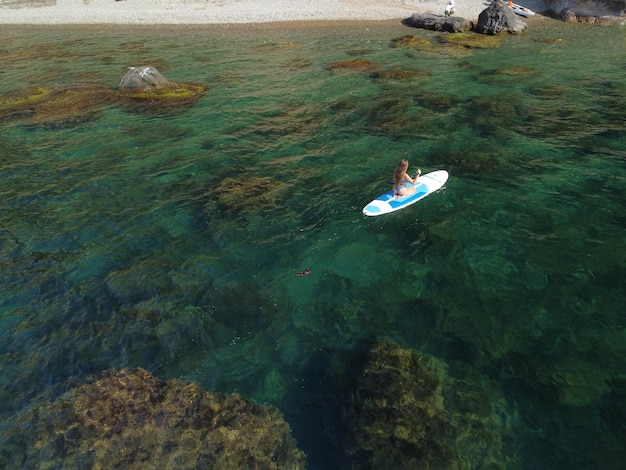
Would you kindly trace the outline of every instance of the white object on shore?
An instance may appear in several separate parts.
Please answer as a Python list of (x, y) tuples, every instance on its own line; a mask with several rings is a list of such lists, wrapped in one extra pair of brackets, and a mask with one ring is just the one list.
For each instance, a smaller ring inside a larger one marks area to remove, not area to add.
[(509, 3), (508, 6), (518, 15), (525, 17), (531, 17), (535, 15), (535, 13), (531, 10), (518, 4), (513, 3)]
[(455, 1), (453, 0), (449, 0), (445, 8), (444, 14), (446, 15), (444, 16), (450, 16), (455, 13)]

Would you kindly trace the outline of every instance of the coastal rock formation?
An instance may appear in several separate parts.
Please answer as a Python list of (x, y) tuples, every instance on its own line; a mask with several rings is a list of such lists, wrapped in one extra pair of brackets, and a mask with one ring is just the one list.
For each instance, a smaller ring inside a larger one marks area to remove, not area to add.
[(507, 32), (513, 34), (521, 33), (527, 30), (527, 24), (518, 18), (520, 17), (514, 13), (512, 9), (507, 7), (505, 3), (501, 0), (494, 0), (487, 8), (480, 13), (476, 27), (476, 31), (480, 33), (491, 34), (498, 34), (502, 32)]
[(264, 407), (245, 400), (235, 394), (231, 395), (203, 391), (198, 385), (172, 380), (161, 382), (142, 369), (124, 369), (109, 372), (93, 383), (71, 390), (49, 405), (40, 407), (21, 419), (7, 444), (13, 448), (10, 468), (123, 468), (142, 469), (165, 468), (188, 469), (231, 468), (297, 469), (305, 468), (305, 456), (297, 448), (288, 426), (277, 409)]
[(498, 406), (497, 391), (487, 391), (488, 384), (470, 376), (454, 379), (446, 374), (447, 366), (443, 361), (402, 348), (388, 341), (380, 341), (371, 349), (365, 370), (357, 382), (352, 409), (349, 414), (351, 434), (350, 453), (358, 458), (352, 468), (412, 468), (445, 470), (449, 469), (472, 468), (515, 468), (515, 452), (508, 432), (502, 424), (506, 418), (502, 415), (496, 416)]
[(170, 81), (166, 78), (157, 70), (151, 66), (138, 68), (136, 67), (129, 67), (127, 72), (122, 78), (118, 86), (118, 90), (124, 93), (128, 92), (147, 91), (169, 87), (171, 86)]
[(596, 24), (626, 24), (626, 0), (544, 0), (549, 13), (554, 17), (565, 21), (580, 22)]
[(403, 20), (402, 23), (406, 26), (431, 30), (450, 32), (459, 32), (471, 30), (473, 27), (473, 22), (464, 18), (458, 17), (451, 17), (430, 13), (413, 13), (410, 17)]
[(185, 108), (196, 103), (210, 88), (206, 85), (194, 83), (179, 83), (170, 81), (152, 67), (135, 68), (131, 67), (121, 80), (116, 91), (107, 86), (93, 85), (79, 85), (63, 88), (51, 86), (32, 86), (14, 90), (0, 94), (0, 122), (7, 120), (18, 120), (40, 125), (74, 125), (95, 119), (105, 107), (119, 103), (132, 110), (146, 110), (162, 112), (170, 112)]
[(207, 91), (209, 87), (205, 85), (196, 83), (181, 83), (169, 81), (158, 70), (151, 66), (144, 67), (129, 67), (127, 72), (122, 78), (117, 88), (124, 103), (136, 110), (153, 109), (164, 112), (195, 104)]

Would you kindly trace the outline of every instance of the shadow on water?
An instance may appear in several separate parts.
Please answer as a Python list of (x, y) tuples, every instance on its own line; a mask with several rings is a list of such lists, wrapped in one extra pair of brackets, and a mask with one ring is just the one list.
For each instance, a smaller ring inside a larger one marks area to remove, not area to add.
[(354, 464), (353, 459), (346, 451), (349, 440), (348, 413), (356, 388), (356, 379), (363, 371), (367, 361), (367, 355), (374, 342), (363, 341), (350, 350), (326, 348), (317, 352), (310, 357), (303, 371), (300, 381), (294, 384), (284, 398), (281, 408), (286, 409), (285, 418), (290, 425), (300, 448), (306, 452), (309, 468), (315, 469), (334, 468), (340, 469), (349, 468)]

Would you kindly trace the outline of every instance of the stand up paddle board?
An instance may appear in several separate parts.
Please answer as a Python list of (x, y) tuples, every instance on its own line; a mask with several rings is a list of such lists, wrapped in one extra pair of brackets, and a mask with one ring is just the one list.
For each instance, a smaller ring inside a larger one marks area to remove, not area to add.
[(507, 5), (518, 15), (525, 17), (531, 17), (535, 15), (535, 13), (531, 10), (518, 4), (512, 3)]
[(415, 185), (406, 182), (407, 187), (416, 187), (415, 193), (405, 196), (397, 197), (393, 195), (393, 189), (381, 195), (366, 205), (363, 209), (363, 214), (367, 216), (377, 216), (400, 210), (413, 204), (442, 187), (448, 179), (448, 173), (444, 170), (439, 170), (427, 174), (421, 175)]

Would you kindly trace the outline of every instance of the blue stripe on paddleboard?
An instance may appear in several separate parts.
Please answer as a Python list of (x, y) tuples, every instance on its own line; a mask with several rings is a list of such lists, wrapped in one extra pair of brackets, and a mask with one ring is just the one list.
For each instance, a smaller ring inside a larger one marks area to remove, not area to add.
[(428, 193), (428, 189), (424, 186), (419, 189), (412, 195), (394, 199), (388, 202), (390, 206), (395, 209), (399, 207), (403, 206), (423, 196)]
[(376, 206), (369, 205), (364, 209), (370, 213), (377, 213), (381, 212), (380, 208)]

